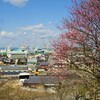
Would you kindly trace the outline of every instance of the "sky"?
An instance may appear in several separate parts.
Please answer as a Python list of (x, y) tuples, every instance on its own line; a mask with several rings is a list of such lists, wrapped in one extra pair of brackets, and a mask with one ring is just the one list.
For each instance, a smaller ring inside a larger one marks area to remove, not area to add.
[(6, 47), (10, 46), (14, 47), (18, 47), (21, 45), (25, 45), (35, 47), (42, 47), (45, 45), (43, 44), (50, 45), (50, 40), (51, 42), (52, 38), (56, 38), (59, 34), (61, 34), (60, 30), (57, 27), (61, 22), (63, 18), (67, 17), (69, 15), (68, 10), (70, 10), (65, 7), (70, 7), (72, 4), (71, 0), (0, 0), (0, 47)]

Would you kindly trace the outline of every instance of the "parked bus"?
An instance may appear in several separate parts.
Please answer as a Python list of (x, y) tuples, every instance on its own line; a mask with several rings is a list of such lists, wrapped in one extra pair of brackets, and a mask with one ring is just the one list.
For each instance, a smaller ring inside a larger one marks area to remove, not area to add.
[(20, 73), (19, 76), (20, 82), (23, 83), (24, 81), (24, 80), (28, 79), (31, 74), (26, 72), (22, 72), (24, 73)]

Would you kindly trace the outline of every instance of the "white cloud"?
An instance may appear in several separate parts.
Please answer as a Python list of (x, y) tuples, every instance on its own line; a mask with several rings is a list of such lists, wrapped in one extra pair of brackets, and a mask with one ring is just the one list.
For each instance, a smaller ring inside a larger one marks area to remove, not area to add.
[[(38, 47), (43, 45), (45, 43), (49, 43), (49, 40), (53, 38), (58, 35), (58, 32), (56, 30), (52, 30), (52, 28), (46, 28), (49, 27), (44, 25), (44, 24), (38, 24), (34, 25), (30, 25), (19, 27), (18, 26), (15, 32), (13, 32), (1, 31), (0, 34), (0, 40), (3, 42), (0, 42), (0, 46), (9, 45), (7, 44), (12, 44), (13, 47), (14, 45), (14, 47), (19, 45), (23, 43), (27, 44), (28, 45), (32, 45), (37, 47), (38, 45)], [(28, 44), (27, 42), (28, 40)]]
[(35, 29), (37, 30), (32, 30), (33, 35), (34, 34), (38, 33), (36, 34), (42, 34), (40, 35), (47, 34), (51, 34), (55, 33), (51, 30), (49, 29), (41, 29), (39, 30)]
[(1, 0), (5, 2), (5, 3), (9, 3), (15, 6), (25, 6), (25, 4), (30, 0)]
[(39, 24), (37, 25), (33, 25), (21, 27), (16, 28), (18, 29), (26, 31), (39, 30), (44, 28), (43, 24)]
[(0, 34), (1, 39), (3, 37), (10, 37), (8, 38), (14, 37), (17, 35), (12, 32), (1, 31)]
[(29, 32), (31, 32), (33, 34), (40, 34), (38, 35), (42, 34), (40, 35), (47, 34), (54, 34), (54, 32), (50, 29), (46, 28), (43, 24), (36, 24), (38, 25), (33, 25), (21, 27), (16, 28), (20, 31), (28, 33)]

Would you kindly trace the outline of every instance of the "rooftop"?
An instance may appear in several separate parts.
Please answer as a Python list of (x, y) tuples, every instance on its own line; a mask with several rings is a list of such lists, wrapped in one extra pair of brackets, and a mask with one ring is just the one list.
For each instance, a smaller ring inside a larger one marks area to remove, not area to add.
[(29, 79), (25, 80), (24, 83), (33, 84), (58, 84), (59, 80), (57, 77), (53, 76), (30, 76)]

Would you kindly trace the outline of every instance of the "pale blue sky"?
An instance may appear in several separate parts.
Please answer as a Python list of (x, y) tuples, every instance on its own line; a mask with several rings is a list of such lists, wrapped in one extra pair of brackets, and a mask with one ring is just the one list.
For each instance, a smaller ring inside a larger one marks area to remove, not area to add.
[(49, 41), (49, 40), (54, 37), (56, 37), (60, 32), (58, 28), (57, 30), (57, 25), (60, 23), (63, 18), (68, 16), (68, 10), (70, 9), (66, 9), (65, 5), (67, 7), (72, 5), (71, 0), (0, 0), (0, 37), (0, 47), (7, 47), (8, 45), (12, 45), (12, 47), (16, 47), (19, 46), (24, 43), (28, 45), (33, 45), (39, 47), (40, 47), (46, 42), (47, 45)]

